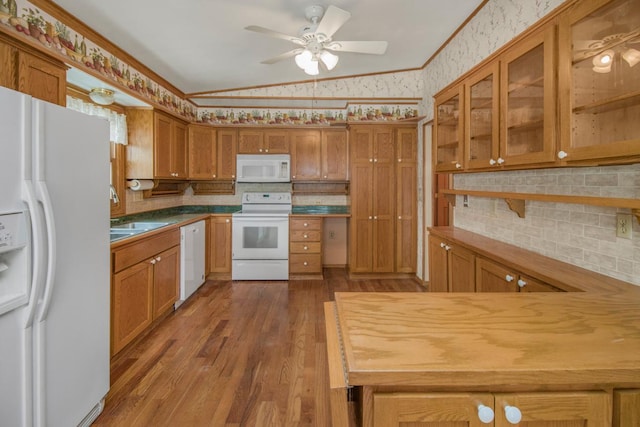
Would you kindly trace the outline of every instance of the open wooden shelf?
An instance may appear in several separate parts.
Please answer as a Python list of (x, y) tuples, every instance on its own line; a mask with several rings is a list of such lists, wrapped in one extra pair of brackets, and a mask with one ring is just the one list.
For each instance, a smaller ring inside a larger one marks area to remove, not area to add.
[(228, 194), (235, 194), (235, 181), (231, 180), (222, 180), (220, 181), (192, 181), (191, 184), (194, 194), (195, 195)]
[(612, 198), (603, 197), (548, 194), (522, 193), (471, 190), (449, 189), (444, 189), (439, 191), (446, 196), (451, 204), (455, 207), (455, 195), (466, 195), (478, 197), (495, 198), (502, 198), (509, 206), (511, 210), (517, 213), (519, 217), (525, 218), (525, 200), (561, 203), (578, 204), (607, 207), (612, 207), (630, 209), (640, 224), (640, 199)]
[(158, 180), (154, 180), (155, 186), (151, 189), (147, 190), (143, 190), (143, 198), (151, 198), (167, 196), (182, 195), (186, 189), (189, 185), (189, 182), (185, 181)]

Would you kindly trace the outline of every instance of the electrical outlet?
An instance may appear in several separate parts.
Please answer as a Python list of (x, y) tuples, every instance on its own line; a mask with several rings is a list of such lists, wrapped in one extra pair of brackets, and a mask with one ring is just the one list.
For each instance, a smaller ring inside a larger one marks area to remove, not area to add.
[(632, 239), (632, 214), (626, 214), (618, 213), (616, 217), (616, 236), (621, 238)]
[(469, 195), (464, 195), (463, 198), (463, 207), (469, 207), (468, 196)]
[(334, 238), (335, 240), (335, 231), (331, 230), (330, 232), (329, 230), (329, 239), (333, 240)]

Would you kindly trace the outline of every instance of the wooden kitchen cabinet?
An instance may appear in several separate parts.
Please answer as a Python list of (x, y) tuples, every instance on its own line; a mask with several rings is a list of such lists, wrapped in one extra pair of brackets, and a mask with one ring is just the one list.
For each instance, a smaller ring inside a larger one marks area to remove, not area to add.
[(350, 135), (351, 181), (351, 210), (349, 252), (349, 268), (351, 273), (393, 273), (395, 266), (395, 208), (396, 196), (394, 131), (392, 127), (353, 126)]
[(346, 130), (322, 130), (321, 147), (322, 168), (321, 177), (323, 180), (338, 181), (344, 181), (348, 180), (349, 159), (348, 134)]
[(474, 292), (476, 289), (476, 269), (475, 264), (476, 260), (476, 256), (474, 252), (434, 235), (429, 235), (429, 284), (428, 288), (430, 292)]
[[(525, 424), (529, 427), (557, 427), (573, 425), (605, 426), (610, 425), (611, 415), (611, 395), (605, 391), (567, 392), (555, 392), (509, 393), (399, 393), (374, 393), (372, 426), (404, 426), (414, 422), (422, 427), (450, 425), (476, 427), (490, 426), (499, 427), (506, 427)], [(515, 408), (520, 414), (521, 422), (515, 422), (514, 415), (507, 416), (505, 407)], [(479, 405), (485, 406), (483, 410), (490, 412), (484, 422), (479, 419)]]
[(120, 246), (112, 251), (111, 312), (111, 354), (115, 355), (149, 328), (154, 321), (172, 309), (178, 295), (179, 285), (179, 251), (180, 235), (178, 228), (138, 240), (126, 245)]
[(128, 125), (129, 141), (127, 148), (127, 179), (187, 179), (187, 128), (184, 122), (157, 110), (148, 109), (128, 108), (126, 112)]
[(417, 261), (417, 206), (418, 200), (417, 179), (417, 133), (415, 128), (395, 128), (396, 154), (396, 238), (395, 242), (396, 266), (396, 272), (405, 273), (412, 273), (416, 271)]
[(111, 218), (121, 216), (126, 213), (126, 196), (125, 173), (126, 161), (125, 163), (126, 146), (122, 144), (117, 144), (111, 141), (110, 146), (110, 157), (111, 183), (117, 195), (117, 199), (112, 199), (110, 202), (110, 214)]
[(523, 275), (517, 271), (485, 258), (476, 257), (475, 287), (477, 292), (561, 292), (561, 290), (543, 282), (527, 276)]
[(556, 49), (555, 32), (555, 23), (551, 23), (535, 33), (515, 44), (500, 56), (500, 112), (501, 116), (500, 156), (496, 161), (498, 165), (510, 166), (551, 162), (555, 159), (556, 128), (557, 124), (556, 113), (556, 68), (555, 53)]
[(290, 132), (291, 146), (291, 175), (292, 181), (298, 181), (317, 180), (321, 178), (322, 174), (322, 144), (321, 131), (313, 129), (311, 130), (293, 130)]
[(621, 389), (613, 391), (613, 427), (632, 427), (640, 425), (640, 389)]
[(189, 156), (188, 167), (189, 169), (188, 178), (192, 180), (211, 180), (217, 178), (217, 154), (216, 131), (213, 127), (189, 124), (188, 129), (188, 150)]
[(289, 267), (289, 276), (304, 275), (310, 274), (322, 276), (322, 229), (323, 221), (321, 217), (306, 216), (304, 217), (294, 217), (290, 218)]
[(212, 215), (208, 220), (209, 224), (208, 233), (207, 255), (208, 263), (208, 273), (212, 273), (215, 275), (230, 276), (231, 272), (232, 250), (232, 215)]
[(640, 156), (640, 74), (638, 70), (640, 58), (640, 46), (638, 42), (638, 23), (640, 19), (640, 9), (636, 0), (586, 0), (577, 3), (559, 18), (559, 71), (561, 132), (559, 158), (567, 162), (596, 160), (605, 161), (637, 161)]
[(285, 130), (261, 130), (263, 129), (253, 130), (241, 129), (238, 133), (238, 154), (288, 154), (290, 150), (289, 143), (289, 133)]
[(42, 100), (64, 106), (66, 105), (66, 65), (60, 61), (49, 56), (5, 34), (0, 34), (0, 85), (22, 92)]
[(462, 114), (464, 95), (464, 88), (463, 84), (458, 84), (436, 95), (434, 109), (435, 107), (433, 133), (433, 150), (434, 168), (436, 172), (458, 171), (463, 169), (464, 165), (463, 122), (463, 114)]
[(233, 129), (221, 129), (217, 131), (217, 178), (223, 180), (233, 180), (236, 176), (236, 164), (237, 142), (237, 131)]

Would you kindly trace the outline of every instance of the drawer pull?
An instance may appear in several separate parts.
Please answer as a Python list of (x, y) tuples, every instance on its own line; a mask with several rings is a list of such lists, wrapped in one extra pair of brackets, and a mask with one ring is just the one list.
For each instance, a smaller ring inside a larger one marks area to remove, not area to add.
[(303, 247), (304, 250), (308, 250), (308, 247), (306, 246)]
[(308, 235), (304, 234), (303, 237), (303, 238), (307, 239), (305, 238), (308, 238)]
[(308, 262), (304, 261), (306, 262), (303, 262), (303, 265), (306, 266), (308, 265)]
[(478, 404), (478, 414), (479, 420), (483, 423), (488, 424), (494, 421), (494, 411), (489, 407), (482, 404)]
[(516, 407), (507, 405), (504, 409), (505, 413), (505, 417), (510, 424), (519, 424), (522, 418), (522, 415), (520, 410)]
[(308, 223), (303, 223), (304, 228), (305, 227), (308, 227)]

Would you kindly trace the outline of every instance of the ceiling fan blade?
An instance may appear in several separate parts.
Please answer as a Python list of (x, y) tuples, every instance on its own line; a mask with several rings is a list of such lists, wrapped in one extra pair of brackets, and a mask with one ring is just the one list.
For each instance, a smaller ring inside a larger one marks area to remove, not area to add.
[(300, 45), (304, 45), (305, 41), (297, 37), (288, 35), (286, 34), (271, 30), (263, 27), (251, 25), (244, 28), (250, 31), (256, 32), (270, 36), (276, 38), (287, 40)]
[(335, 51), (344, 52), (349, 52), (369, 54), (376, 54), (380, 55), (385, 53), (388, 45), (387, 41), (335, 41), (325, 45), (325, 48)]
[(344, 23), (350, 19), (351, 13), (334, 6), (330, 5), (325, 12), (315, 32), (317, 34), (324, 34), (327, 39), (332, 37), (333, 35)]
[(260, 62), (263, 64), (272, 64), (277, 62), (294, 56), (303, 51), (303, 49), (302, 48), (298, 48), (284, 53), (275, 57), (262, 61)]

